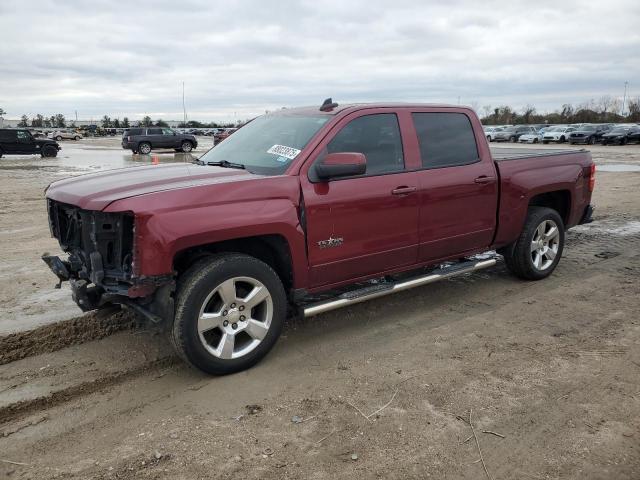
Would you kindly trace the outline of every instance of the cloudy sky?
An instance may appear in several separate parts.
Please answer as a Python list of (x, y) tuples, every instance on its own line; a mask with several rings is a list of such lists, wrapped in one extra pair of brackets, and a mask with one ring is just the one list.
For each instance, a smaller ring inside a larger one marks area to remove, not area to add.
[(627, 80), (631, 96), (640, 95), (640, 0), (562, 0), (557, 2), (450, 0), (446, 1), (364, 0), (232, 0), (218, 3), (208, 0), (91, 0), (1, 0), (0, 5), (0, 107), (7, 111), (6, 119), (26, 115), (63, 113), (69, 118), (91, 119), (103, 116), (138, 118), (146, 114), (163, 119), (182, 119), (182, 81), (186, 87), (186, 106), (189, 119), (222, 120), (247, 117), (283, 106), (318, 104), (329, 95), (340, 103), (370, 101), (458, 102), (477, 106), (509, 104), (517, 108), (533, 103), (541, 112), (554, 110), (565, 102), (579, 103), (609, 95), (621, 98)]

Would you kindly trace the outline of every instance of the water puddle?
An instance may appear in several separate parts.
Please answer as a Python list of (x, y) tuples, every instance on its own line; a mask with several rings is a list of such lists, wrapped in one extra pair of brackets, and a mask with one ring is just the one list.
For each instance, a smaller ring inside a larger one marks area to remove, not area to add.
[(636, 235), (640, 234), (640, 221), (631, 220), (622, 225), (616, 225), (618, 226), (602, 224), (597, 221), (589, 224), (575, 226), (570, 230), (573, 232), (597, 234), (605, 234), (625, 237), (626, 236)]
[(624, 164), (608, 164), (604, 165), (597, 165), (597, 171), (608, 172), (640, 172), (640, 165)]

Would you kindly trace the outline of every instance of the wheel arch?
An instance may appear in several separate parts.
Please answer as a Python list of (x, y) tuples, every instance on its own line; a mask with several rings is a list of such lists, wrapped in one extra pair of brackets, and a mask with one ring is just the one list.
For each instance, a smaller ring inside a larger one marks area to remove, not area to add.
[(293, 289), (294, 279), (293, 263), (290, 244), (285, 237), (279, 234), (268, 234), (227, 240), (190, 247), (176, 253), (173, 260), (173, 267), (179, 276), (196, 262), (210, 255), (222, 253), (242, 253), (261, 260), (272, 268), (282, 281), (285, 291), (289, 292)]
[(548, 207), (556, 211), (561, 217), (565, 225), (569, 224), (572, 202), (570, 190), (562, 189), (564, 190), (556, 190), (537, 194), (530, 198), (528, 205), (529, 207), (534, 206)]

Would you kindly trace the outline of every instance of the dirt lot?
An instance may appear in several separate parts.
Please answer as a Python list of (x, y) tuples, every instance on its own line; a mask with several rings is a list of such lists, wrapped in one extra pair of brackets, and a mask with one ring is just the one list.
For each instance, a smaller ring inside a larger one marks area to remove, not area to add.
[[(160, 333), (137, 325), (126, 315), (74, 318), (80, 314), (64, 290), (53, 290), (53, 278), (38, 258), (43, 252), (59, 250), (48, 234), (42, 191), (47, 184), (60, 176), (150, 160), (125, 154), (113, 139), (64, 144), (63, 158), (53, 159), (0, 159), (0, 243), (0, 394), (0, 478), (155, 478), (294, 478), (639, 479), (640, 471), (640, 172), (614, 166), (640, 167), (640, 146), (592, 148), (597, 164), (614, 171), (597, 173), (596, 222), (570, 231), (563, 260), (552, 277), (542, 282), (521, 282), (508, 275), (503, 266), (327, 314), (302, 322), (291, 322), (273, 352), (258, 367), (234, 376), (210, 378), (178, 362)], [(174, 160), (174, 153), (160, 155), (160, 161)]]

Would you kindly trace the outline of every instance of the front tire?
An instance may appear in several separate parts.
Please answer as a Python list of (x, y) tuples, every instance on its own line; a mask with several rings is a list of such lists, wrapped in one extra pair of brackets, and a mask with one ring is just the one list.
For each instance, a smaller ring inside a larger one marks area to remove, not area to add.
[(209, 374), (220, 375), (233, 373), (244, 370), (254, 365), (268, 353), (277, 341), (285, 321), (287, 310), (287, 299), (281, 280), (273, 269), (262, 261), (247, 255), (230, 253), (205, 258), (193, 265), (180, 279), (176, 298), (176, 312), (171, 335), (172, 343), (181, 357), (195, 367)]
[(54, 147), (50, 145), (47, 145), (42, 149), (41, 154), (42, 157), (52, 158), (57, 156), (58, 150)]
[(55, 139), (57, 141), (61, 141), (62, 139), (62, 137), (60, 136), (56, 136)]
[(509, 141), (513, 143), (516, 143), (517, 142), (517, 138), (515, 136), (511, 136), (513, 137), (510, 137)]
[(74, 139), (75, 141), (79, 141), (81, 137), (77, 136), (75, 136)]
[(505, 262), (509, 270), (517, 277), (528, 280), (539, 280), (547, 277), (554, 271), (561, 257), (564, 245), (565, 237), (564, 224), (561, 217), (555, 210), (545, 207), (530, 207), (526, 221), (520, 236), (517, 241), (503, 251)]

